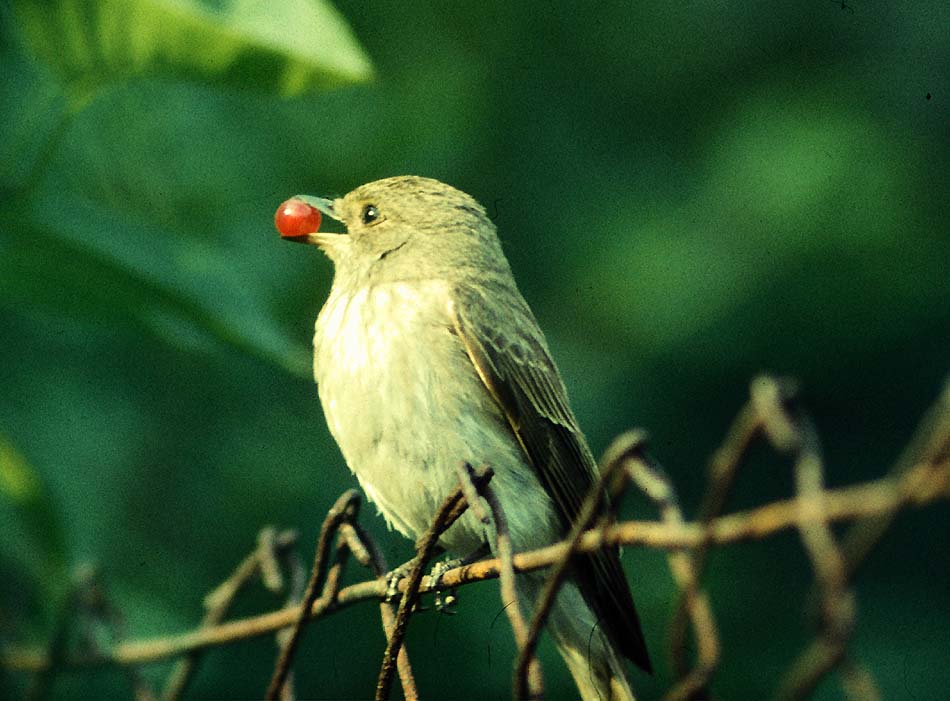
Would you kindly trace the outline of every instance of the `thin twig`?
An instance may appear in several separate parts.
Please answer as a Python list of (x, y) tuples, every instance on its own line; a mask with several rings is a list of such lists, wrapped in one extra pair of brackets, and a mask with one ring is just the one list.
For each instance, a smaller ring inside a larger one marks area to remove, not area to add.
[[(206, 596), (204, 602), (206, 613), (201, 622), (202, 629), (212, 627), (224, 620), (235, 598), (240, 591), (259, 571), (262, 560), (262, 547), (265, 543), (275, 550), (281, 550), (292, 547), (296, 543), (297, 535), (295, 531), (285, 531), (277, 535), (273, 528), (265, 527), (258, 536), (258, 547), (239, 564), (231, 575)], [(185, 691), (194, 673), (201, 654), (201, 650), (194, 650), (178, 661), (166, 681), (162, 694), (163, 701), (177, 701)]]
[[(88, 580), (80, 590), (80, 601), (77, 605), (78, 620), (83, 623), (80, 644), (91, 649), (98, 649), (104, 641), (95, 629), (103, 626), (108, 636), (108, 644), (112, 645), (125, 637), (126, 628), (124, 618), (121, 612), (111, 599), (102, 580), (94, 571)], [(132, 690), (132, 698), (136, 701), (155, 701), (156, 695), (149, 682), (138, 667), (133, 665), (124, 669)]]
[[(416, 701), (419, 696), (404, 640), (398, 651), (396, 666), (403, 692), (404, 697), (406, 701)], [(391, 603), (382, 600), (380, 604), (381, 620), (388, 645), (392, 641), (396, 620), (396, 613)]]
[(824, 677), (844, 660), (854, 624), (856, 609), (855, 597), (849, 589), (844, 557), (825, 518), (824, 489), (824, 469), (818, 437), (810, 420), (799, 410), (794, 417), (789, 407), (794, 395), (778, 383), (763, 378), (755, 388), (754, 399), (762, 408), (765, 433), (780, 451), (795, 453), (794, 472), (797, 492), (802, 497), (799, 529), (802, 541), (814, 569), (816, 581), (821, 597), (821, 612), (818, 636), (791, 667), (777, 693), (777, 698), (786, 701), (795, 701), (806, 698)]
[[(356, 521), (342, 525), (340, 535), (344, 538), (356, 558), (365, 566), (371, 568), (375, 576), (382, 582), (389, 569), (384, 557), (374, 539)], [(405, 701), (416, 701), (419, 697), (407, 649), (404, 642), (400, 647), (397, 658), (397, 669)], [(395, 608), (391, 602), (384, 599), (380, 601), (381, 622), (388, 645), (390, 643), (395, 622)]]
[[(515, 694), (517, 698), (526, 698), (529, 692), (528, 678), (531, 662), (535, 657), (540, 635), (556, 599), (557, 594), (567, 577), (569, 569), (575, 555), (581, 553), (580, 546), (586, 531), (600, 513), (607, 496), (607, 485), (612, 485), (622, 466), (622, 456), (618, 456), (603, 467), (596, 483), (590, 490), (582, 503), (577, 517), (564, 542), (566, 547), (560, 557), (555, 560), (549, 571), (542, 589), (536, 601), (528, 633), (523, 643), (520, 647), (515, 669)], [(636, 434), (641, 438), (635, 442), (637, 446), (646, 440), (645, 435)], [(603, 534), (603, 528), (597, 532)]]
[[(915, 431), (913, 436), (892, 469), (890, 475), (899, 479), (908, 471), (923, 465), (937, 465), (950, 459), (950, 380), (947, 380), (938, 398), (927, 412)], [(850, 526), (844, 538), (847, 576), (852, 576), (890, 526), (900, 505), (896, 505), (890, 510), (859, 521)]]
[(68, 666), (67, 657), (68, 642), (79, 612), (84, 590), (89, 587), (97, 575), (92, 567), (82, 567), (73, 577), (62, 603), (55, 629), (44, 655), (49, 662), (45, 667), (36, 670), (36, 674), (27, 690), (25, 698), (29, 701), (39, 701), (47, 697), (49, 690), (56, 675)]
[[(386, 701), (389, 697), (398, 653), (401, 648), (411, 613), (418, 599), (424, 570), (434, 552), (440, 537), (464, 512), (468, 506), (462, 487), (460, 485), (450, 494), (437, 513), (429, 529), (417, 543), (417, 552), (402, 595), (391, 634), (384, 654), (375, 694), (376, 701)], [(477, 489), (483, 483), (489, 481), (494, 474), (490, 466), (477, 469), (471, 478)]]
[[(503, 609), (508, 617), (520, 655), (526, 645), (528, 637), (528, 628), (521, 609), (515, 578), (516, 571), (513, 562), (513, 549), (506, 515), (495, 493), (490, 484), (485, 484), (480, 491), (490, 508), (495, 526), (495, 549), (500, 565), (500, 586)], [(544, 692), (544, 685), (541, 667), (536, 655), (531, 654), (528, 664), (527, 679), (528, 699), (542, 699)], [(512, 688), (517, 688), (517, 682)]]
[[(45, 696), (56, 673), (65, 668), (112, 664), (127, 666), (136, 697), (144, 701), (154, 697), (135, 665), (185, 654), (169, 681), (165, 696), (171, 701), (183, 692), (201, 649), (277, 631), (281, 652), (266, 696), (291, 701), (290, 666), (304, 626), (310, 619), (370, 598), (379, 598), (387, 644), (375, 698), (388, 699), (394, 669), (398, 669), (406, 699), (419, 698), (403, 642), (409, 619), (421, 593), (500, 576), (502, 597), (519, 650), (515, 670), (515, 695), (540, 699), (544, 687), (535, 648), (550, 610), (576, 556), (623, 543), (669, 550), (669, 564), (682, 595), (670, 633), (674, 664), (680, 678), (666, 699), (696, 699), (703, 692), (719, 659), (719, 643), (708, 599), (698, 585), (708, 548), (767, 536), (784, 529), (797, 528), (813, 566), (822, 612), (817, 636), (793, 665), (779, 691), (780, 699), (801, 699), (808, 695), (828, 672), (837, 668), (849, 698), (875, 701), (880, 695), (870, 674), (847, 653), (855, 618), (855, 599), (849, 588), (850, 578), (900, 510), (950, 498), (950, 382), (887, 477), (844, 489), (826, 490), (817, 434), (805, 415), (789, 410), (790, 384), (762, 376), (752, 383), (751, 396), (710, 465), (710, 480), (697, 523), (685, 523), (672, 486), (658, 465), (645, 454), (643, 433), (623, 435), (606, 454), (602, 474), (582, 504), (576, 522), (564, 542), (514, 556), (504, 512), (490, 486), (491, 470), (486, 468), (469, 475), (470, 467), (460, 463), (460, 487), (446, 500), (426, 535), (419, 541), (409, 577), (397, 584), (402, 596), (396, 615), (387, 599), (386, 564), (372, 539), (354, 522), (360, 498), (353, 490), (343, 495), (329, 512), (322, 528), (310, 580), (302, 603), (261, 616), (220, 624), (237, 591), (259, 570), (268, 589), (283, 588), (279, 557), (285, 550), (272, 530), (262, 530), (258, 551), (209, 597), (202, 628), (179, 636), (123, 643), (121, 618), (94, 580), (74, 586), (48, 652), (17, 648), (3, 650), (0, 663), (10, 669), (37, 672), (29, 697)], [(728, 516), (720, 516), (747, 448), (760, 430), (779, 451), (794, 455), (797, 497)], [(484, 525), (491, 522), (480, 500), (484, 497), (494, 516), (496, 559), (464, 565), (424, 584), (422, 574), (442, 534), (468, 507)], [(662, 522), (613, 522), (613, 511), (603, 504), (622, 493), (631, 479), (659, 505)], [(67, 655), (72, 621), (88, 619), (90, 626), (107, 625), (114, 646), (107, 652), (94, 643), (84, 655)], [(514, 574), (550, 567), (530, 625), (526, 626), (518, 600)], [(377, 579), (340, 590), (343, 567), (350, 552), (373, 571)], [(687, 674), (686, 620), (691, 620), (698, 649), (696, 668)], [(856, 520), (840, 550), (829, 524)], [(328, 568), (328, 551), (335, 532), (338, 536), (333, 564)], [(302, 581), (300, 562), (290, 570)]]
[[(707, 485), (698, 512), (698, 522), (706, 527), (723, 512), (735, 482), (736, 475), (751, 442), (760, 428), (760, 420), (754, 405), (750, 399), (742, 408), (730, 427), (724, 440), (710, 459), (707, 470)], [(674, 676), (678, 680), (690, 672), (687, 639), (688, 626), (690, 619), (686, 590), (680, 590), (670, 626), (668, 642)], [(711, 542), (705, 541), (692, 551), (693, 567), (697, 583), (701, 580)]]
[[(285, 599), (285, 605), (298, 605), (305, 595), (308, 575), (297, 548), (290, 548), (274, 553), (278, 558), (268, 557), (269, 551), (261, 552), (264, 561), (279, 559), (283, 561), (284, 568), (289, 572), (290, 580)], [(281, 701), (292, 701), (296, 697), (294, 673), (291, 669), (281, 691)], [(278, 631), (275, 636), (278, 647), (279, 655), (283, 653), (284, 648), (289, 644), (293, 634), (293, 628), (285, 628)], [(283, 577), (272, 577), (263, 570), (262, 575), (265, 580), (265, 584), (270, 581), (269, 587), (278, 585)], [(277, 566), (275, 570), (279, 576), (281, 568)], [(264, 549), (264, 543), (260, 542), (260, 549)]]
[(472, 513), (483, 525), (487, 525), (490, 521), (488, 516), (479, 498), (479, 493), (471, 478), (475, 470), (468, 462), (461, 462), (456, 465), (456, 471), (462, 491)]
[(852, 699), (859, 699), (863, 701), (880, 701), (881, 694), (869, 672), (846, 655), (840, 665), (841, 683), (848, 697)]
[[(705, 698), (706, 684), (718, 665), (719, 655), (718, 635), (707, 596), (699, 587), (699, 582), (691, 554), (685, 549), (676, 549), (668, 553), (668, 563), (675, 582), (682, 593), (685, 613), (684, 620), (692, 623), (699, 646), (699, 654), (695, 668), (678, 674), (677, 682), (664, 698), (668, 700), (683, 701)], [(665, 525), (679, 527), (685, 524), (674, 488), (660, 465), (646, 453), (647, 437), (643, 431), (631, 431), (618, 437), (606, 451), (603, 462), (609, 464), (614, 461), (624, 468), (612, 485), (611, 498), (618, 499), (631, 481), (655, 504)]]
[[(678, 678), (677, 682), (664, 698), (668, 701), (685, 701), (701, 697), (719, 662), (720, 652), (719, 638), (708, 596), (700, 587), (692, 556), (685, 548), (669, 552), (668, 557), (669, 566), (675, 581), (682, 593), (688, 618), (692, 623), (698, 647), (698, 657), (695, 667)], [(619, 456), (628, 476), (657, 507), (663, 522), (672, 527), (679, 527), (685, 524), (674, 488), (660, 465), (646, 454), (642, 440), (638, 443), (625, 443), (622, 435), (609, 452)]]
[(272, 527), (264, 527), (258, 534), (258, 540), (256, 552), (261, 579), (265, 587), (270, 591), (276, 593), (281, 592), (284, 587), (284, 579), (279, 562), (281, 553), (284, 549), (280, 546), (278, 532)]
[(287, 676), (305, 624), (309, 619), (311, 608), (318, 595), (327, 565), (327, 556), (331, 540), (340, 523), (352, 518), (359, 507), (361, 499), (359, 493), (354, 490), (349, 490), (338, 498), (327, 514), (320, 532), (310, 579), (301, 605), (291, 637), (281, 651), (265, 696), (270, 701), (277, 701), (282, 687)]

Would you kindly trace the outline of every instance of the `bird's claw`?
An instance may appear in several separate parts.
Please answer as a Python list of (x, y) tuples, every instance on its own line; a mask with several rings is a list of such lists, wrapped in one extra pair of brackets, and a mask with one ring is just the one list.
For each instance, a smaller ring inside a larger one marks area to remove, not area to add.
[(441, 561), (435, 564), (432, 569), (429, 575), (428, 585), (433, 591), (433, 603), (435, 608), (438, 612), (453, 615), (457, 612), (452, 608), (457, 604), (458, 600), (456, 588), (454, 587), (443, 590), (439, 586), (442, 576), (450, 570), (464, 564), (464, 560), (458, 558)]
[[(458, 602), (456, 587), (445, 589), (439, 587), (441, 579), (445, 573), (466, 563), (464, 557), (437, 562), (432, 568), (426, 581), (426, 588), (432, 591), (434, 608), (441, 613), (452, 614), (457, 613), (453, 608)], [(401, 595), (399, 588), (399, 582), (410, 574), (415, 562), (411, 560), (397, 567), (385, 575), (387, 586), (384, 600), (388, 603), (394, 603)], [(427, 609), (417, 603), (415, 609), (417, 611), (423, 611)]]
[(454, 615), (458, 612), (454, 608), (458, 601), (455, 587), (444, 591), (439, 590), (435, 592), (433, 602), (435, 609), (440, 613), (450, 615)]
[(392, 603), (401, 596), (399, 589), (399, 582), (409, 575), (414, 563), (410, 560), (395, 568), (385, 575), (387, 586), (384, 600), (388, 603)]

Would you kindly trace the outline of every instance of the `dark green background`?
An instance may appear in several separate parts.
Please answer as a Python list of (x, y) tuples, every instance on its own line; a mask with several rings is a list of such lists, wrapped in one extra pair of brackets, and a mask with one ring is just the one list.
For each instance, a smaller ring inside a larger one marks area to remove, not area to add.
[[(77, 16), (25, 0), (1, 5), (0, 118), (0, 441), (7, 464), (0, 503), (0, 635), (5, 643), (46, 640), (66, 571), (82, 562), (98, 562), (134, 638), (184, 631), (200, 620), (202, 599), (250, 549), (266, 523), (301, 529), (307, 555), (325, 511), (342, 490), (355, 485), (326, 430), (307, 365), (312, 322), (331, 284), (331, 265), (315, 250), (281, 243), (272, 227), (273, 209), (292, 193), (337, 195), (374, 178), (410, 173), (440, 178), (473, 194), (492, 214), (523, 291), (545, 329), (595, 453), (626, 427), (647, 427), (690, 512), (704, 489), (704, 465), (760, 370), (795, 376), (826, 444), (829, 483), (840, 485), (882, 476), (939, 390), (949, 367), (950, 5), (937, 1), (573, 3), (342, 2), (337, 5), (376, 71), (347, 74), (288, 46), (248, 44), (226, 72), (212, 71), (207, 26), (174, 57), (129, 64), (95, 57), (82, 64), (68, 50), (100, 3), (80, 2)], [(950, 685), (950, 567), (943, 547), (950, 520), (943, 504), (902, 516), (857, 581), (859, 620), (853, 654), (872, 671), (887, 699), (942, 699)], [(716, 553), (707, 580), (723, 639), (723, 661), (714, 688), (723, 699), (765, 697), (811, 634), (805, 606), (811, 570), (794, 533)], [(408, 644), (424, 697), (508, 698), (513, 645), (494, 582), (464, 589), (457, 617), (429, 613), (413, 619)], [(309, 627), (298, 660), (298, 683), (303, 698), (368, 698), (384, 646), (376, 606), (363, 604)], [(662, 554), (629, 548), (623, 556), (659, 670), (656, 680), (632, 673), (645, 698), (657, 698), (668, 681), (665, 633), (674, 591)], [(246, 698), (261, 695), (272, 666), (274, 643), (269, 638), (216, 649), (207, 656), (190, 692), (193, 698)], [(793, 491), (788, 462), (758, 449), (730, 507), (743, 509)], [(52, 688), (56, 698), (127, 696), (126, 677), (107, 670), (64, 674)], [(362, 518), (395, 564), (411, 551), (368, 506)], [(546, 642), (543, 661), (551, 698), (573, 698), (567, 675)], [(178, 24), (157, 22), (135, 30), (145, 43), (181, 33)], [(302, 29), (315, 46), (348, 38), (344, 27)], [(267, 610), (277, 601), (260, 592), (243, 599), (238, 614)], [(632, 498), (624, 515), (654, 516), (642, 499)], [(0, 683), (20, 694), (23, 676), (0, 672)], [(308, 78), (293, 89), (278, 84), (295, 69)], [(822, 685), (818, 698), (842, 698), (835, 680)], [(146, 669), (160, 679), (167, 664)]]

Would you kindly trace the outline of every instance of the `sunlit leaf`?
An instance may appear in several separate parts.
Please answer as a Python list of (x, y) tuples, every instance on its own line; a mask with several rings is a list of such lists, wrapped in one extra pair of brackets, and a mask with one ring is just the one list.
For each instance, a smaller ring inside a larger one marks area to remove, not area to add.
[(368, 80), (373, 67), (344, 20), (329, 3), (316, 0), (72, 0), (16, 0), (16, 20), (32, 51), (49, 63), (70, 87), (75, 106), (100, 84), (139, 75), (164, 75), (254, 88), (286, 95), (297, 95), (313, 89)]

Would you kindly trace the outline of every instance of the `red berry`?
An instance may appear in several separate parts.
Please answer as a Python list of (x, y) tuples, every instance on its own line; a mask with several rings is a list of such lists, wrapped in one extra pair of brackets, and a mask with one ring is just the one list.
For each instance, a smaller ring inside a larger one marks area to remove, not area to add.
[(317, 232), (321, 221), (321, 212), (304, 201), (292, 197), (280, 205), (275, 214), (275, 225), (281, 236), (285, 238), (294, 238)]

